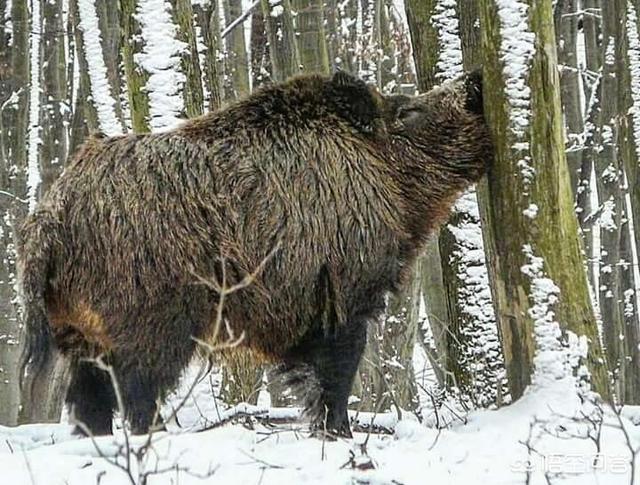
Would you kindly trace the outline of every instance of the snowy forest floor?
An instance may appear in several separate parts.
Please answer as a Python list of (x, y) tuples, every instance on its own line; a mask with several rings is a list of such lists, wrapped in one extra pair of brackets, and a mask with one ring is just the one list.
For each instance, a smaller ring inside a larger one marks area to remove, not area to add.
[[(570, 378), (537, 388), (533, 386), (515, 403), (497, 410), (470, 411), (465, 422), (457, 420), (440, 430), (419, 422), (413, 414), (404, 413), (402, 421), (393, 413), (376, 416), (374, 422), (389, 429), (389, 434), (356, 432), (352, 440), (325, 441), (311, 437), (303, 422), (276, 424), (246, 416), (203, 431), (234, 410), (221, 410), (211, 398), (203, 400), (203, 390), (198, 388), (178, 415), (179, 428), (174, 421), (167, 432), (154, 433), (149, 444), (145, 436), (130, 437), (130, 478), (126, 471), (125, 434), (121, 431), (112, 437), (83, 439), (70, 435), (71, 426), (64, 424), (39, 424), (0, 429), (0, 482), (4, 485), (70, 485), (146, 483), (155, 484), (345, 484), (361, 483), (374, 484), (567, 484), (586, 485), (640, 484), (640, 470), (634, 470), (632, 463), (638, 466), (638, 454), (631, 451), (640, 449), (640, 407), (626, 407), (618, 415), (610, 408), (580, 399)], [(280, 408), (269, 413), (273, 421), (296, 412)], [(358, 422), (371, 422), (372, 415), (358, 417)]]

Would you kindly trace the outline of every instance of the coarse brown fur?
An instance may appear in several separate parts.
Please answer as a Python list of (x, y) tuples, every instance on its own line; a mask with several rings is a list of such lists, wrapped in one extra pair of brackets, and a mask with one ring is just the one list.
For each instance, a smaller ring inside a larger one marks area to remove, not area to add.
[(481, 82), (478, 75), (466, 76), (419, 97), (385, 96), (344, 72), (330, 77), (307, 75), (263, 89), (219, 111), (194, 119), (169, 132), (90, 139), (82, 148), (21, 229), (20, 267), (28, 335), (25, 358), (27, 381), (39, 379), (51, 354), (51, 340), (75, 363), (68, 399), (76, 415), (96, 433), (109, 433), (115, 398), (106, 374), (80, 358), (104, 354), (112, 364), (123, 392), (127, 415), (135, 432), (144, 432), (151, 424), (157, 400), (173, 387), (195, 351), (194, 339), (211, 340), (219, 294), (200, 279), (220, 279), (224, 269), (227, 284), (235, 284), (266, 261), (253, 284), (227, 296), (222, 314), (236, 335), (245, 332), (241, 345), (291, 369), (311, 369), (317, 391), (309, 393), (307, 405), (315, 425), (348, 436), (347, 399), (365, 341), (367, 321), (383, 311), (385, 293), (397, 289), (431, 231), (445, 218), (458, 193), (483, 175), (491, 149), (482, 113)]

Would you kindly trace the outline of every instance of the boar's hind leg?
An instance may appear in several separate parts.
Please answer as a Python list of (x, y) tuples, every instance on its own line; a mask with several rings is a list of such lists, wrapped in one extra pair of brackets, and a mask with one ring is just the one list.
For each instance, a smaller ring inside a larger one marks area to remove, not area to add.
[(158, 413), (157, 403), (161, 392), (160, 379), (156, 370), (152, 368), (148, 368), (140, 362), (128, 362), (124, 364), (116, 364), (116, 374), (122, 397), (125, 414), (133, 434), (146, 434), (151, 427), (157, 425)]
[(312, 416), (312, 426), (316, 432), (326, 432), (333, 435), (351, 437), (347, 411), (348, 399), (366, 341), (366, 320), (358, 319), (337, 329), (329, 335), (325, 335), (321, 331), (315, 334), (301, 346), (301, 360), (312, 367), (319, 386), (319, 393), (309, 402), (307, 412)]
[(73, 365), (71, 380), (67, 395), (67, 403), (71, 408), (73, 419), (84, 426), (77, 426), (76, 433), (87, 434), (87, 429), (91, 435), (104, 435), (111, 434), (113, 413), (116, 406), (116, 399), (109, 375), (105, 371), (101, 370), (92, 363), (85, 361), (79, 361)]
[(159, 342), (144, 349), (137, 349), (134, 353), (120, 356), (116, 355), (114, 359), (117, 380), (122, 397), (125, 414), (133, 434), (146, 434), (150, 429), (163, 426), (158, 411), (158, 402), (164, 398), (167, 393), (175, 388), (178, 382), (182, 371), (187, 366), (194, 351), (193, 340), (186, 338), (182, 340)]
[(186, 297), (169, 298), (165, 301), (140, 312), (128, 327), (139, 330), (123, 342), (123, 347), (114, 352), (113, 359), (116, 377), (122, 397), (126, 417), (134, 434), (144, 434), (157, 425), (162, 425), (158, 412), (158, 402), (177, 386), (182, 371), (188, 366), (195, 350), (195, 342), (191, 336), (201, 336), (200, 330), (202, 323), (209, 314)]

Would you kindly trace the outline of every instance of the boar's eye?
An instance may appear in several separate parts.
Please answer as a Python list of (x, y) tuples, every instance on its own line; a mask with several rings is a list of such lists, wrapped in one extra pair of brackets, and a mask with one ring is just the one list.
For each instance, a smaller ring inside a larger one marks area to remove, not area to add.
[(397, 117), (404, 125), (409, 127), (418, 125), (424, 117), (424, 112), (422, 109), (415, 107), (408, 107), (407, 106), (398, 108)]

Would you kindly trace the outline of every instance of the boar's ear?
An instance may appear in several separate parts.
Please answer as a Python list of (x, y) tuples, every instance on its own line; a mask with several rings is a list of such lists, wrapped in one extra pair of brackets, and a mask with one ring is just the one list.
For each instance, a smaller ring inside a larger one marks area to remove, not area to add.
[(343, 71), (337, 71), (326, 85), (326, 92), (327, 100), (339, 116), (343, 117), (361, 131), (368, 133), (374, 132), (378, 121), (381, 116), (380, 109), (372, 91), (363, 81)]

